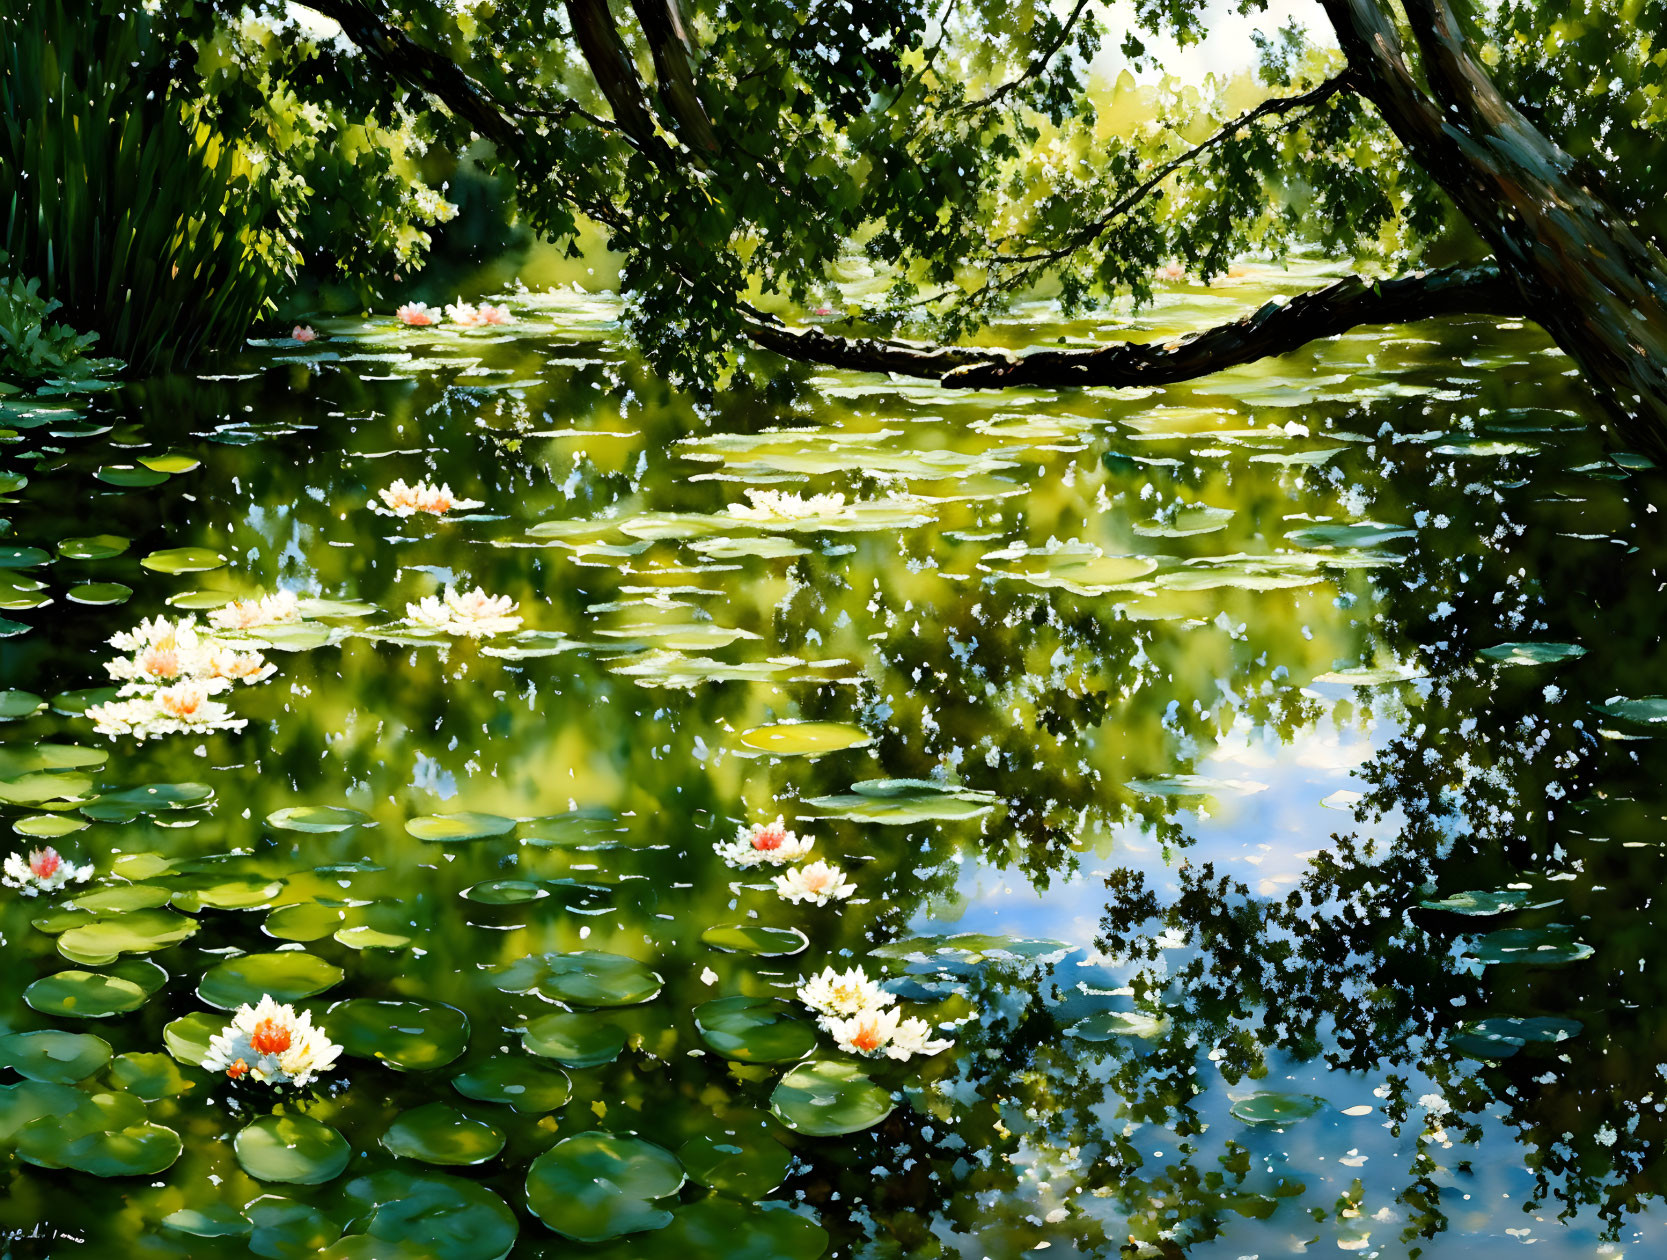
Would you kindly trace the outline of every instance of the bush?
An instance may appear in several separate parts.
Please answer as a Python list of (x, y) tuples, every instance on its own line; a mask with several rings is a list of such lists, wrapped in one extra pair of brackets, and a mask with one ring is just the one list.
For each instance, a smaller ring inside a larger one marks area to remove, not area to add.
[(6, 385), (32, 386), (46, 381), (79, 380), (120, 367), (118, 360), (88, 356), (87, 351), (99, 339), (96, 332), (80, 333), (68, 325), (48, 321), (61, 304), (40, 297), (40, 279), (0, 278), (0, 393)]
[(268, 293), (294, 266), (294, 249), (278, 232), (275, 208), (232, 143), (225, 142), (198, 118), (192, 98), (176, 87), (179, 60), (190, 52), (162, 37), (145, 7), (86, 0), (0, 0), (0, 249), (11, 255), (13, 275), (40, 276), (45, 297), (60, 304), (73, 324), (100, 329), (104, 346), (144, 371), (165, 369), (205, 349), (235, 345), (270, 305)]

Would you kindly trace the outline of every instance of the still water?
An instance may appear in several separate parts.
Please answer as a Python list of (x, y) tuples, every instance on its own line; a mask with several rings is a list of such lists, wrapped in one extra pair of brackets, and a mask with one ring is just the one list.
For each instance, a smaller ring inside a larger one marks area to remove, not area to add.
[[(513, 327), (406, 329), (390, 318), (318, 322), (318, 341), (260, 343), (195, 375), (4, 403), (0, 795), (11, 854), (51, 845), (91, 877), (35, 897), (0, 888), (0, 1033), (58, 1030), (72, 1037), (0, 1039), (1, 1255), (753, 1258), (1451, 1256), (1659, 1256), (1667, 1048), (1659, 968), (1667, 669), (1659, 634), (1662, 482), (1643, 460), (1606, 454), (1571, 366), (1536, 330), (1480, 320), (1357, 333), (1281, 360), (1158, 391), (966, 394), (868, 375), (780, 371), (700, 400), (666, 385), (633, 357), (605, 297), (512, 294)], [(88, 713), (117, 698), (109, 639), (155, 617), (236, 620), (231, 602), (287, 593), (295, 613), (222, 637), (266, 664), (149, 740), (98, 731)], [(233, 1009), (266, 993), (306, 1011), (344, 1052), (305, 1089), (281, 1091), (197, 1066)], [(860, 966), (950, 1048), (900, 1059), (843, 1052), (794, 994), (826, 966)], [(1310, 267), (1205, 290), (1176, 285), (1142, 315), (1063, 324), (1040, 303), (995, 332), (1018, 344), (1176, 333), (1315, 282)], [(776, 866), (728, 866), (716, 848), (777, 816), (854, 890), (820, 905), (779, 895)], [(516, 602), (478, 639), (434, 627), (421, 602), (454, 587)], [(465, 502), (443, 516), (383, 511), (380, 490), (429, 478)]]

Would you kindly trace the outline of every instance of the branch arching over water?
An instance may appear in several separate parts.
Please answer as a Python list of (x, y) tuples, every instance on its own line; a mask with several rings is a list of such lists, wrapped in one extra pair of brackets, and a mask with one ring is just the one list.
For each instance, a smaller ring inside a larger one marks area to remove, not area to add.
[(840, 337), (815, 328), (799, 329), (750, 315), (744, 329), (755, 344), (794, 359), (862, 371), (888, 372), (962, 388), (1028, 387), (1050, 389), (1155, 385), (1192, 379), (1264, 358), (1283, 354), (1362, 325), (1407, 323), (1449, 314), (1526, 315), (1520, 295), (1493, 264), (1465, 268), (1453, 267), (1379, 282), (1352, 276), (1281, 302), (1270, 302), (1242, 318), (1164, 342), (1121, 343), (1093, 349), (1041, 350), (1022, 355), (988, 348), (929, 345), (894, 339)]

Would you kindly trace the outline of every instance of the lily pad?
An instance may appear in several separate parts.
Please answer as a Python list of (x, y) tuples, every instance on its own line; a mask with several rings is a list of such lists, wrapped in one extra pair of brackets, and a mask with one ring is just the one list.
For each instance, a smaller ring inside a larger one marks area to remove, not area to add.
[[(1440, 910), (1467, 916), (1482, 917), (1492, 916), (1523, 908), (1530, 908), (1531, 892), (1525, 889), (1506, 889), (1496, 891), (1478, 890), (1457, 892), (1444, 898), (1423, 900), (1418, 904), (1425, 909)], [(1555, 902), (1538, 902), (1539, 907)]]
[(163, 1042), (168, 1051), (178, 1062), (199, 1068), (208, 1054), (212, 1037), (221, 1033), (228, 1022), (224, 1016), (201, 1012), (195, 1012), (170, 1022), (163, 1028)]
[(110, 582), (82, 583), (68, 589), (65, 596), (72, 602), (90, 606), (110, 606), (122, 604), (133, 595), (132, 588), (120, 583)]
[(537, 881), (507, 879), (486, 881), (462, 890), (459, 895), (468, 900), (485, 905), (506, 905), (525, 904), (549, 897), (549, 890)]
[(1585, 655), (1587, 649), (1576, 644), (1553, 642), (1509, 642), (1483, 649), (1477, 653), (1481, 658), (1500, 664), (1511, 666), (1525, 666), (1557, 663)]
[(204, 572), (218, 569), (227, 563), (226, 557), (209, 548), (187, 547), (152, 552), (141, 560), (142, 566), (157, 572), (174, 575), (193, 572)]
[(75, 560), (95, 560), (109, 558), (123, 554), (130, 545), (130, 539), (118, 535), (105, 534), (86, 537), (66, 538), (58, 543), (59, 554), (65, 558)]
[(592, 1131), (563, 1140), (533, 1161), (527, 1173), (526, 1190), (529, 1208), (552, 1230), (577, 1241), (596, 1242), (628, 1234), (664, 1228), (673, 1216), (661, 1202), (677, 1192), (684, 1182), (684, 1173), (675, 1156), (663, 1148), (634, 1137)]
[(726, 1058), (740, 1062), (765, 1063), (796, 1061), (810, 1053), (818, 1043), (818, 1034), (814, 1026), (796, 1017), (797, 1007), (778, 999), (731, 995), (695, 1007), (693, 1014), (697, 1030), (711, 1048)]
[(745, 746), (778, 756), (803, 756), (814, 757), (845, 749), (865, 747), (872, 743), (872, 738), (859, 727), (845, 723), (805, 721), (762, 726), (743, 732), (739, 740)]
[(479, 1164), (493, 1158), (502, 1150), (506, 1140), (502, 1131), (443, 1102), (431, 1102), (402, 1113), (382, 1136), (381, 1143), (392, 1154), (433, 1164), (462, 1166)]
[(718, 925), (702, 932), (700, 940), (712, 948), (731, 953), (742, 953), (763, 957), (784, 957), (796, 955), (806, 948), (809, 942), (807, 937), (797, 929), (744, 924)]
[(792, 1162), (792, 1154), (763, 1130), (761, 1123), (749, 1126), (740, 1125), (699, 1135), (684, 1144), (678, 1151), (678, 1157), (693, 1180), (721, 1192), (750, 1200), (761, 1198), (776, 1189), (785, 1179)]
[(566, 954), (548, 954), (523, 958), (498, 974), (497, 987), (508, 993), (536, 993), (549, 1001), (589, 1007), (620, 1007), (640, 1004), (657, 996), (663, 986), (663, 978), (641, 961), (620, 955), (596, 951), (579, 951)]
[(116, 1057), (111, 1063), (109, 1073), (111, 1081), (120, 1089), (146, 1101), (154, 1101), (181, 1095), (196, 1089), (196, 1083), (183, 1075), (170, 1055), (149, 1052), (131, 1052)]
[(1317, 1115), (1325, 1105), (1324, 1100), (1311, 1095), (1269, 1091), (1257, 1093), (1234, 1101), (1229, 1108), (1232, 1115), (1246, 1123), (1264, 1126), (1283, 1127)]
[(1138, 1012), (1100, 1011), (1087, 1017), (1067, 1029), (1068, 1035), (1088, 1042), (1101, 1042), (1127, 1036), (1154, 1038), (1162, 1035), (1170, 1025), (1166, 1018)]
[[(174, 1130), (145, 1120), (143, 1104), (127, 1095), (93, 1095), (89, 1102), (66, 1114), (39, 1118), (22, 1127), (16, 1135), (17, 1152), (22, 1159), (46, 1168), (70, 1168), (99, 1177), (153, 1176), (171, 1167), (182, 1151), (182, 1140)], [(102, 1100), (128, 1097), (138, 1110), (131, 1120), (126, 1108), (107, 1108)]]
[(299, 949), (279, 952), (244, 955), (218, 963), (205, 973), (198, 987), (198, 994), (205, 1003), (226, 1010), (232, 1010), (244, 1004), (257, 1004), (265, 994), (282, 1003), (291, 1003), (323, 993), (340, 981), (344, 973), (340, 968)]
[(0, 690), (0, 721), (10, 721), (32, 716), (41, 711), (47, 706), (43, 697), (30, 692), (18, 690)]
[(358, 1213), (357, 1236), (376, 1240), (380, 1247), (357, 1253), (369, 1260), (383, 1260), (408, 1255), (426, 1260), (496, 1260), (511, 1251), (519, 1231), (515, 1215), (498, 1195), (473, 1182), (436, 1172), (408, 1172), (397, 1168), (354, 1179), (346, 1185), (344, 1193)]
[(1461, 1053), (1481, 1059), (1503, 1059), (1512, 1056), (1529, 1044), (1555, 1045), (1578, 1036), (1584, 1028), (1582, 1021), (1551, 1017), (1494, 1017), (1464, 1024), (1451, 1039), (1450, 1044)]
[(438, 843), (459, 843), (504, 835), (515, 828), (516, 820), (486, 813), (465, 812), (456, 814), (423, 816), (409, 819), (405, 825), (406, 832), (419, 840)]
[(25, 1002), (40, 1013), (62, 1017), (103, 1018), (139, 1009), (166, 979), (166, 972), (147, 961), (134, 960), (117, 967), (113, 973), (105, 974), (73, 969), (62, 971), (33, 982), (23, 992)]
[(876, 1084), (855, 1065), (826, 1059), (797, 1065), (780, 1080), (771, 1097), (771, 1112), (792, 1130), (811, 1136), (834, 1136), (861, 1131), (877, 1125), (891, 1113), (895, 1105), (888, 1091)]
[(27, 1079), (46, 1083), (71, 1084), (82, 1080), (103, 1069), (111, 1059), (111, 1046), (101, 1038), (88, 1034), (49, 1029), (0, 1036), (0, 1067), (9, 1067)]
[(359, 810), (341, 806), (321, 806), (312, 805), (284, 808), (269, 814), (266, 819), (267, 823), (275, 828), (306, 833), (336, 833), (371, 821), (371, 817)]
[(316, 940), (331, 935), (345, 924), (347, 912), (346, 907), (328, 905), (314, 901), (297, 903), (274, 909), (263, 922), (263, 932), (280, 940), (300, 942)]
[(469, 1021), (464, 1012), (446, 1005), (404, 1001), (378, 1001), (367, 999), (353, 999), (332, 1005), (321, 1021), (332, 1039), (349, 1055), (381, 1061), (400, 1071), (425, 1071), (445, 1065), (458, 1057), (468, 1047)]
[(1484, 964), (1525, 963), (1540, 965), (1561, 965), (1588, 958), (1595, 952), (1592, 946), (1576, 938), (1572, 928), (1558, 923), (1532, 928), (1500, 929), (1480, 937), (1470, 946), (1469, 953)]
[(804, 803), (820, 812), (818, 817), (891, 825), (910, 825), (930, 821), (954, 821), (974, 818), (992, 811), (996, 799), (991, 793), (949, 786), (925, 780), (881, 779), (853, 783), (851, 793), (811, 798)]
[(552, 1059), (570, 1068), (583, 1068), (611, 1062), (622, 1052), (627, 1040), (626, 1031), (599, 1014), (562, 1012), (541, 1016), (528, 1022), (523, 1037), (523, 1045), (529, 1053)]
[(259, 877), (232, 876), (219, 878), (201, 878), (190, 881), (193, 885), (175, 891), (170, 898), (175, 908), (191, 913), (197, 913), (205, 909), (238, 910), (265, 908), (281, 893), (284, 883)]
[(353, 1152), (345, 1138), (333, 1128), (303, 1114), (265, 1115), (244, 1127), (234, 1138), (234, 1149), (239, 1164), (249, 1175), (263, 1181), (315, 1185), (332, 1181), (344, 1171)]
[[(629, 1260), (817, 1260), (826, 1252), (829, 1240), (827, 1232), (813, 1220), (784, 1206), (762, 1207), (719, 1197), (711, 1197), (676, 1208), (671, 1224), (660, 1231), (630, 1240)], [(598, 1260), (625, 1260), (619, 1252), (610, 1251)]]
[(540, 1114), (559, 1109), (571, 1095), (571, 1083), (566, 1074), (559, 1069), (518, 1057), (496, 1056), (453, 1078), (453, 1087), (463, 1096), (479, 1101), (505, 1104), (524, 1114)]

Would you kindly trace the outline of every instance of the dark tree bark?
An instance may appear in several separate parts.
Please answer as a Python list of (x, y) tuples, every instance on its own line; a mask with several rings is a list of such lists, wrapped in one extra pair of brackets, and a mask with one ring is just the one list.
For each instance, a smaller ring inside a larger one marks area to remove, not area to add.
[(575, 38), (600, 91), (608, 102), (616, 123), (643, 149), (651, 152), (662, 147), (637, 69), (621, 39), (606, 0), (566, 0), (566, 7)]
[(1323, 0), (1360, 91), (1376, 107), (1415, 159), (1444, 190), (1493, 250), (1502, 271), (1521, 295), (1523, 309), (1553, 336), (1609, 405), (1623, 438), (1658, 455), (1667, 454), (1667, 264), (1597, 192), (1579, 181), (1573, 159), (1508, 103), (1466, 44), (1447, 0), (1404, 0), (1433, 101), (1413, 80), (1393, 21), (1377, 0)]
[(1403, 323), (1454, 313), (1525, 314), (1517, 289), (1493, 266), (1445, 269), (1376, 283), (1353, 276), (1286, 301), (1269, 303), (1241, 319), (1162, 343), (1119, 343), (1093, 349), (1048, 350), (1019, 354), (983, 348), (930, 346), (898, 340), (846, 338), (754, 319), (745, 328), (753, 342), (782, 355), (856, 370), (881, 371), (938, 380), (945, 386), (969, 388), (1031, 387), (1036, 388), (1110, 387), (1166, 384), (1185, 380), (1290, 351), (1361, 325)]
[(719, 152), (719, 143), (698, 91), (691, 60), (688, 34), (674, 0), (633, 0), (633, 7), (651, 52), (661, 98), (672, 119), (677, 136), (698, 154), (709, 155)]

